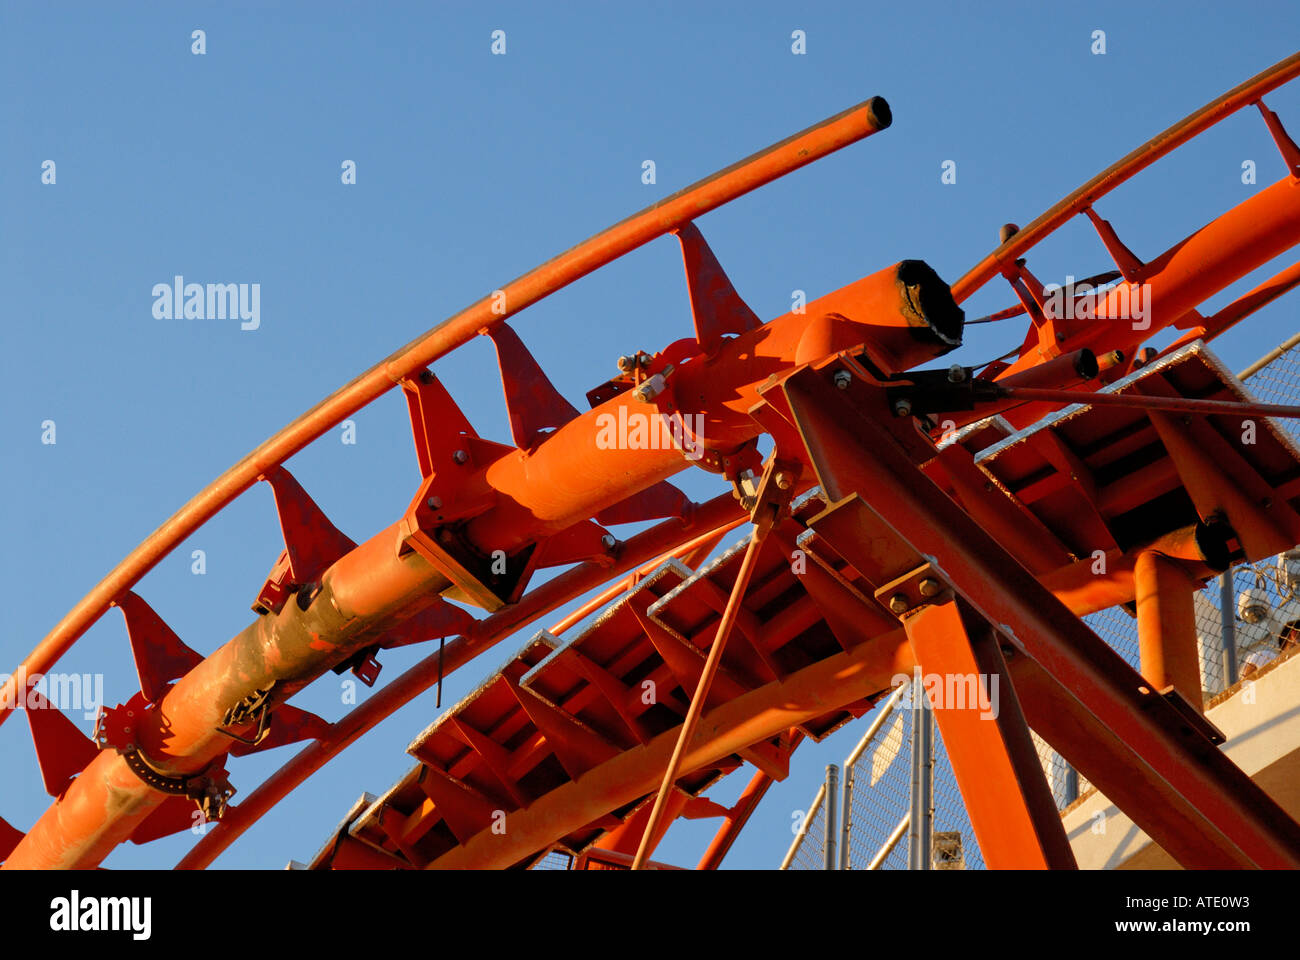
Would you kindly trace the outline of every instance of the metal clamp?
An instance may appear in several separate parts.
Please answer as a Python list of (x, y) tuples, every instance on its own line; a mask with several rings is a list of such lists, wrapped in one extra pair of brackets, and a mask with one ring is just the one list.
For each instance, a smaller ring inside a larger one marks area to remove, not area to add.
[(152, 767), (134, 744), (120, 752), (131, 771), (146, 785), (160, 792), (176, 796), (185, 796), (195, 801), (204, 819), (213, 821), (220, 820), (225, 814), (229, 798), (237, 792), (229, 782), (225, 771), (216, 764), (197, 774), (179, 777), (171, 777)]

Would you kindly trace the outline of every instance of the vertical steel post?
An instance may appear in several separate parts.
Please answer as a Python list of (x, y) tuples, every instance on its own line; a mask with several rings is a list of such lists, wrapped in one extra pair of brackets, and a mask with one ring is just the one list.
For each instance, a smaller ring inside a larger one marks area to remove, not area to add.
[(840, 822), (839, 859), (837, 869), (844, 870), (851, 869), (850, 862), (850, 843), (852, 800), (854, 777), (854, 765), (845, 764), (842, 792), (842, 801), (840, 805)]
[(1234, 597), (1235, 573), (1230, 569), (1219, 576), (1220, 598), (1222, 659), (1224, 672), (1225, 690), (1239, 681), (1239, 669), (1237, 661), (1237, 648), (1235, 636)]
[(1065, 767), (1064, 794), (1064, 805), (1068, 806), (1079, 798), (1079, 777), (1077, 769), (1066, 761), (1064, 757), (1060, 757)]
[(839, 869), (837, 851), (838, 829), (837, 805), (839, 794), (839, 768), (834, 764), (828, 764), (826, 770), (826, 809), (824, 850), (825, 856), (825, 870)]
[(929, 707), (927, 695), (918, 677), (914, 678), (912, 689), (912, 752), (909, 848), (909, 870), (930, 870), (931, 866), (933, 797), (932, 793), (933, 757), (932, 743), (933, 717)]

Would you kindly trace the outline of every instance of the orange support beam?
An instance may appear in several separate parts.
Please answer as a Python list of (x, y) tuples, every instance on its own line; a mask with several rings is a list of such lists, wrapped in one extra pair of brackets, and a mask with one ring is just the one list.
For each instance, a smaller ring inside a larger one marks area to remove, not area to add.
[(921, 607), (904, 617), (904, 626), (924, 680), (913, 696), (928, 696), (983, 857), (989, 869), (1048, 869), (1076, 868), (1076, 862), (1004, 662), (996, 632), (963, 601), (951, 599)]
[(1201, 585), (1190, 578), (1179, 562), (1154, 551), (1144, 551), (1138, 557), (1134, 572), (1136, 593), (1140, 671), (1157, 692), (1171, 686), (1199, 711), (1203, 708), (1199, 646), (1197, 637), (1194, 595)]

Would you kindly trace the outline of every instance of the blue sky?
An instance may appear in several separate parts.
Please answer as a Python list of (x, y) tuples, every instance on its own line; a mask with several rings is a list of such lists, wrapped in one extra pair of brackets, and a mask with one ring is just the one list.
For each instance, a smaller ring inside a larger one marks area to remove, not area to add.
[[(741, 157), (873, 94), (889, 99), (894, 127), (700, 219), (699, 225), (741, 293), (764, 320), (788, 311), (792, 289), (819, 295), (904, 258), (924, 258), (950, 283), (995, 245), (1000, 223), (1024, 222), (1179, 117), (1294, 51), (1300, 11), (1293, 3), (1210, 4), (1056, 3), (382, 3), (6, 3), (0, 6), (0, 272), (6, 296), (0, 388), (0, 513), (8, 546), (0, 560), (7, 628), (0, 636), (0, 670), (9, 670), (119, 559), (210, 480), (293, 417), (442, 318), (612, 222)], [(560, 389), (576, 404), (630, 349), (656, 350), (691, 331), (677, 242), (666, 237), (589, 277), (511, 321)], [(1243, 111), (1114, 192), (1097, 207), (1138, 255), (1150, 258), (1284, 172), (1257, 112)], [(209, 654), (250, 621), (249, 604), (281, 547), (270, 492), (264, 485), (244, 495), (139, 583), (137, 590), (195, 650)], [(436, 715), (431, 694), (409, 705), (307, 783), (217, 862), (222, 867), (272, 867), (310, 857), (361, 791), (382, 792), (412, 763), (404, 747)], [(419, 480), (401, 396), (391, 392), (357, 416), (355, 446), (330, 433), (287, 465), (340, 528), (359, 541), (397, 519)], [(790, 841), (791, 812), (807, 804), (827, 762), (840, 762), (858, 736), (856, 727), (798, 752), (789, 779), (773, 788), (727, 865), (774, 867)], [(151, 289), (178, 274), (192, 281), (261, 284), (261, 327), (246, 332), (236, 320), (155, 319)], [(473, 342), (436, 369), (483, 436), (509, 437), (491, 344)], [(24, 719), (0, 727), (0, 815), (25, 830), (46, 807)], [(109, 703), (122, 702), (137, 690), (120, 615), (110, 610), (59, 668), (105, 674)], [(1080, 220), (1034, 250), (1029, 265), (1047, 283), (1110, 268), (1090, 227)], [(1294, 301), (1281, 300), (1249, 320), (1216, 348), (1236, 370), (1297, 330)], [(1020, 342), (1019, 321), (971, 328), (958, 360), (985, 361)], [(171, 866), (189, 844), (189, 835), (114, 852), (107, 866)], [(693, 865), (716, 823), (703, 820), (674, 827), (657, 856)], [(449, 679), (443, 699), (453, 702), (527, 639), (518, 635)], [(292, 746), (231, 767), (242, 796), (293, 753)], [(332, 720), (345, 712), (332, 673), (296, 701)], [(966, 303), (969, 318), (1015, 301), (1001, 280)], [(1269, 105), (1300, 134), (1300, 86), (1271, 95)], [(384, 654), (385, 682), (426, 653), (413, 649)], [(1208, 302), (1211, 310), (1291, 261), (1283, 260)], [(719, 488), (698, 470), (680, 482), (698, 500)], [(1259, 185), (1241, 184), (1244, 159), (1257, 161)], [(507, 55), (489, 53), (494, 29), (506, 31)], [(205, 550), (207, 574), (191, 574), (191, 550)], [(342, 161), (356, 161), (357, 184), (340, 184)], [(1090, 53), (1092, 31), (1106, 31), (1106, 55)], [(957, 183), (940, 183), (942, 161), (957, 162)], [(206, 54), (191, 54), (192, 30), (206, 31)], [(807, 54), (791, 54), (793, 30), (806, 31)], [(41, 444), (43, 420), (56, 421), (57, 444)], [(655, 160), (657, 183), (641, 183), (643, 160)], [(57, 183), (40, 182), (44, 160), (56, 161)], [(717, 794), (729, 801), (748, 772)]]

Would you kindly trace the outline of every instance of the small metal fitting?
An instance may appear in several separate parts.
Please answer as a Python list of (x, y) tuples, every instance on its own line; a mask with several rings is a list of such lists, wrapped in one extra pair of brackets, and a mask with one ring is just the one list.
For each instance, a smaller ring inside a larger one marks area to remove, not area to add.
[(833, 382), (836, 387), (841, 390), (846, 390), (852, 382), (852, 375), (847, 369), (838, 369), (833, 375)]
[(907, 597), (903, 594), (896, 594), (889, 600), (889, 608), (895, 615), (901, 615), (909, 610), (911, 605)]

